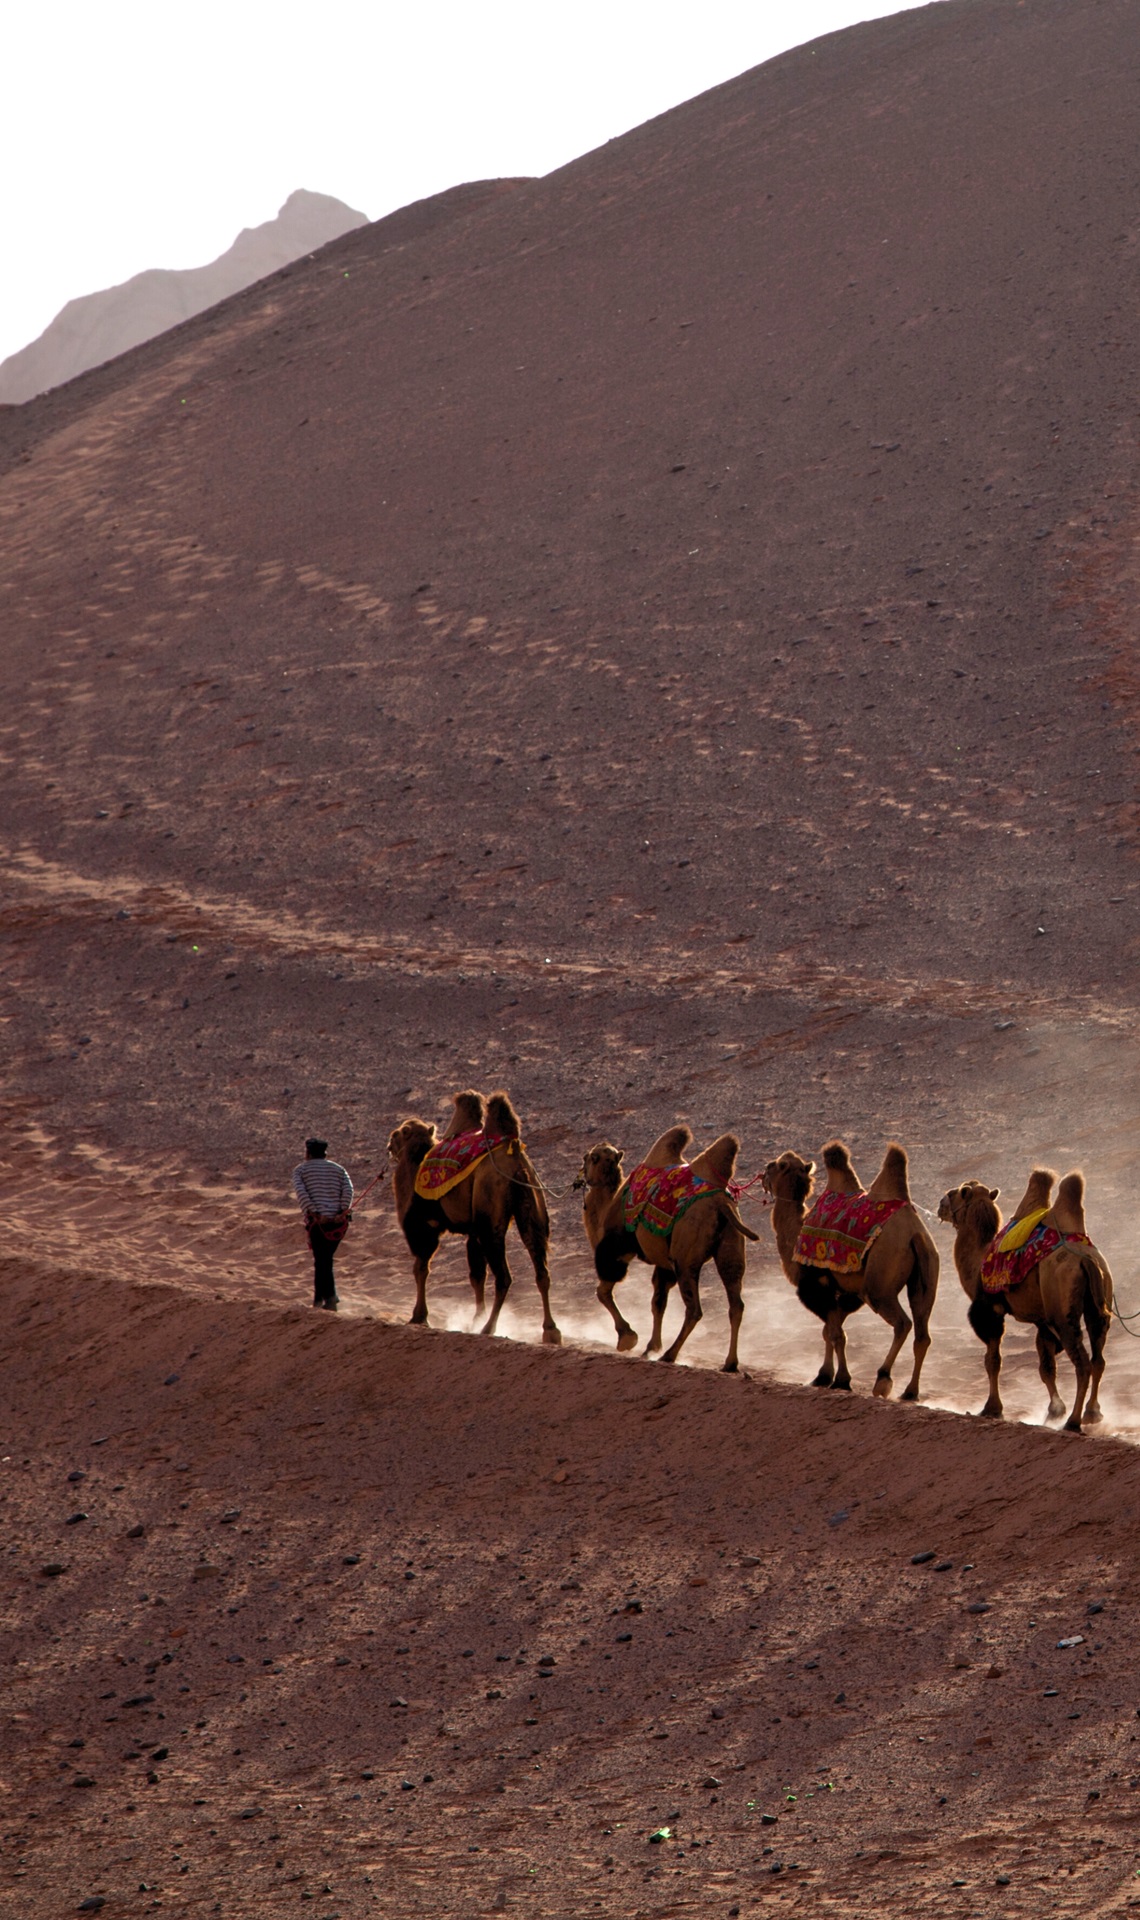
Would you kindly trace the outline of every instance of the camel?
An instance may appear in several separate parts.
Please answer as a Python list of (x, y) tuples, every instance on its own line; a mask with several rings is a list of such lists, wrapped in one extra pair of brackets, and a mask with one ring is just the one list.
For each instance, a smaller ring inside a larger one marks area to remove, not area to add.
[(411, 1324), (427, 1325), (427, 1281), (431, 1262), (445, 1232), (464, 1235), (477, 1316), (483, 1309), (488, 1265), (494, 1280), (494, 1302), (481, 1333), (493, 1335), (512, 1280), (506, 1254), (506, 1234), (513, 1221), (531, 1258), (543, 1309), (543, 1344), (561, 1345), (561, 1335), (551, 1313), (548, 1261), (549, 1217), (541, 1185), (520, 1141), (520, 1122), (505, 1091), (494, 1092), (486, 1099), (472, 1089), (455, 1095), (455, 1112), (444, 1139), (486, 1126), (491, 1136), (501, 1136), (512, 1145), (491, 1150), (467, 1178), (437, 1199), (426, 1200), (415, 1193), (415, 1175), (430, 1148), (438, 1144), (436, 1126), (414, 1117), (406, 1120), (389, 1136), (388, 1151), (393, 1164), (393, 1187), (397, 1216), (413, 1258), (416, 1297)]
[[(614, 1300), (614, 1287), (626, 1277), (631, 1260), (639, 1257), (654, 1268), (653, 1324), (645, 1355), (661, 1352), (663, 1318), (672, 1284), (679, 1285), (685, 1309), (683, 1326), (661, 1361), (672, 1365), (702, 1314), (699, 1295), (700, 1270), (711, 1257), (725, 1287), (729, 1306), (730, 1344), (723, 1371), (737, 1372), (739, 1329), (743, 1314), (744, 1242), (759, 1237), (743, 1223), (725, 1188), (735, 1169), (739, 1143), (733, 1135), (722, 1135), (690, 1163), (694, 1174), (713, 1183), (714, 1190), (692, 1202), (680, 1215), (667, 1238), (649, 1229), (642, 1221), (632, 1233), (625, 1226), (626, 1179), (621, 1169), (622, 1151), (603, 1141), (586, 1153), (580, 1178), (585, 1188), (584, 1220), (598, 1275), (597, 1297), (614, 1319), (620, 1351), (636, 1346), (636, 1333), (621, 1314)], [(669, 1128), (649, 1150), (640, 1165), (664, 1169), (678, 1167), (692, 1135), (688, 1126)]]
[[(1114, 1285), (1106, 1262), (1094, 1245), (1064, 1240), (1017, 1284), (998, 1294), (987, 1293), (981, 1283), (982, 1261), (1003, 1227), (996, 1201), (1001, 1191), (973, 1179), (946, 1193), (939, 1204), (939, 1218), (955, 1227), (954, 1259), (961, 1284), (970, 1301), (968, 1317), (973, 1330), (984, 1343), (989, 1393), (981, 1414), (1000, 1419), (1003, 1409), (999, 1388), (1001, 1345), (1006, 1316), (1034, 1325), (1040, 1374), (1049, 1396), (1048, 1419), (1060, 1418), (1066, 1409), (1056, 1387), (1056, 1356), (1062, 1348), (1074, 1364), (1077, 1396), (1064, 1430), (1078, 1432), (1103, 1418), (1098, 1397), (1105, 1366), (1104, 1349), (1111, 1318)], [(1025, 1193), (1006, 1226), (1048, 1207), (1044, 1222), (1065, 1234), (1085, 1232), (1083, 1175), (1075, 1170), (1061, 1181), (1054, 1205), (1049, 1204), (1056, 1175), (1048, 1169), (1033, 1169)], [(1082, 1334), (1082, 1319), (1089, 1336), (1091, 1359)]]
[[(764, 1185), (771, 1196), (773, 1232), (786, 1276), (803, 1304), (823, 1321), (824, 1361), (812, 1384), (851, 1390), (851, 1378), (846, 1358), (845, 1318), (866, 1304), (893, 1329), (893, 1341), (872, 1388), (875, 1397), (889, 1398), (892, 1389), (892, 1367), (912, 1327), (909, 1314), (901, 1307), (900, 1292), (905, 1288), (913, 1317), (913, 1371), (901, 1397), (908, 1401), (918, 1400), (922, 1366), (930, 1345), (929, 1323), (937, 1291), (939, 1252), (910, 1200), (906, 1151), (894, 1143), (889, 1144), (878, 1175), (868, 1191), (868, 1199), (905, 1201), (886, 1221), (870, 1245), (857, 1273), (842, 1274), (804, 1264), (794, 1258), (798, 1238), (813, 1194), (815, 1164), (788, 1150), (765, 1168)], [(826, 1190), (855, 1195), (862, 1191), (848, 1150), (841, 1140), (828, 1142), (822, 1153), (827, 1174)]]

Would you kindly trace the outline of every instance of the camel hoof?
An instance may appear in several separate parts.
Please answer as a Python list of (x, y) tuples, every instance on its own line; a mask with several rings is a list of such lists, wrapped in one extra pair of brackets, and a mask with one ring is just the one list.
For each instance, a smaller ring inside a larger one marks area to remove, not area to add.
[(1102, 1421), (1104, 1417), (1101, 1409), (1098, 1406), (1087, 1410), (1084, 1415), (1082, 1424), (1087, 1425), (1094, 1425)]
[(988, 1401), (983, 1407), (979, 1417), (999, 1419), (1003, 1418), (1003, 1409), (1001, 1403), (993, 1403)]
[(618, 1333), (617, 1339), (617, 1351), (626, 1352), (636, 1349), (638, 1338), (634, 1330), (628, 1328)]
[(543, 1328), (542, 1344), (556, 1347), (562, 1345), (562, 1335), (560, 1330), (555, 1326)]
[(428, 1316), (426, 1311), (421, 1314), (413, 1313), (410, 1319), (409, 1324), (413, 1326), (426, 1326), (428, 1323)]
[(919, 1398), (919, 1388), (908, 1385), (904, 1390), (900, 1397), (903, 1402), (917, 1402)]
[(831, 1384), (833, 1390), (848, 1392), (852, 1391), (852, 1382), (850, 1377), (842, 1378), (837, 1377)]
[(1081, 1423), (1071, 1416), (1065, 1423), (1063, 1430), (1080, 1434), (1082, 1431)]
[(873, 1397), (886, 1399), (890, 1397), (892, 1390), (892, 1381), (890, 1377), (879, 1375), (876, 1379), (873, 1389)]
[(729, 1374), (734, 1374), (738, 1372), (738, 1361), (734, 1359), (725, 1361), (722, 1371)]
[(825, 1388), (830, 1388), (833, 1384), (833, 1376), (825, 1370), (821, 1370), (813, 1379), (810, 1384), (816, 1387)]
[(664, 1353), (661, 1357), (659, 1364), (674, 1364), (677, 1356), (675, 1352), (671, 1350)]
[(1046, 1416), (1046, 1420), (1056, 1420), (1062, 1418), (1065, 1412), (1065, 1403), (1059, 1400), (1050, 1403)]

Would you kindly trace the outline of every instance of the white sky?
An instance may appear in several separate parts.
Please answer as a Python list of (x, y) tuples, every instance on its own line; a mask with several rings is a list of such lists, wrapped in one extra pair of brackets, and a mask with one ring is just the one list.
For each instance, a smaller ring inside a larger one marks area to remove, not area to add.
[(227, 249), (240, 229), (270, 218), (298, 186), (335, 195), (373, 218), (464, 180), (507, 174), (543, 174), (637, 124), (787, 49), (850, 24), (903, 10), (900, 0), (583, 0), (556, 7), (532, 0), (196, 0), (10, 0), (0, 17), (0, 70), (6, 75), (0, 126), (0, 360), (39, 334), (68, 298), (120, 282), (144, 268), (200, 266)]

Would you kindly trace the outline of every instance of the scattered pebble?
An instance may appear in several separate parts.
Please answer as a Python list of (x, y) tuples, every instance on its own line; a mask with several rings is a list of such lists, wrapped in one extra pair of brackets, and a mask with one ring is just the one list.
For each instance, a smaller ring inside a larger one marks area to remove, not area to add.
[(1084, 1636), (1079, 1634), (1062, 1638), (1056, 1644), (1058, 1650), (1066, 1650), (1084, 1643)]
[(44, 1563), (40, 1570), (41, 1577), (50, 1578), (59, 1577), (67, 1571), (66, 1563), (54, 1562)]
[(934, 1561), (937, 1553), (933, 1550), (928, 1550), (911, 1555), (911, 1565), (921, 1565)]
[(65, 1524), (69, 1526), (78, 1524), (87, 1520), (89, 1516), (85, 1511), (80, 1510), (71, 1514), (68, 1518)]

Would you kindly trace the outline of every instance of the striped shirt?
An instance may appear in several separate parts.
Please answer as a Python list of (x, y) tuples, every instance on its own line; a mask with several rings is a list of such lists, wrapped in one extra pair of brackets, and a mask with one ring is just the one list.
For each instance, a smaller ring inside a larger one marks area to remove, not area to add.
[(292, 1177), (293, 1189), (303, 1212), (331, 1216), (347, 1211), (351, 1206), (353, 1198), (353, 1185), (345, 1167), (323, 1157), (306, 1159), (295, 1168)]

